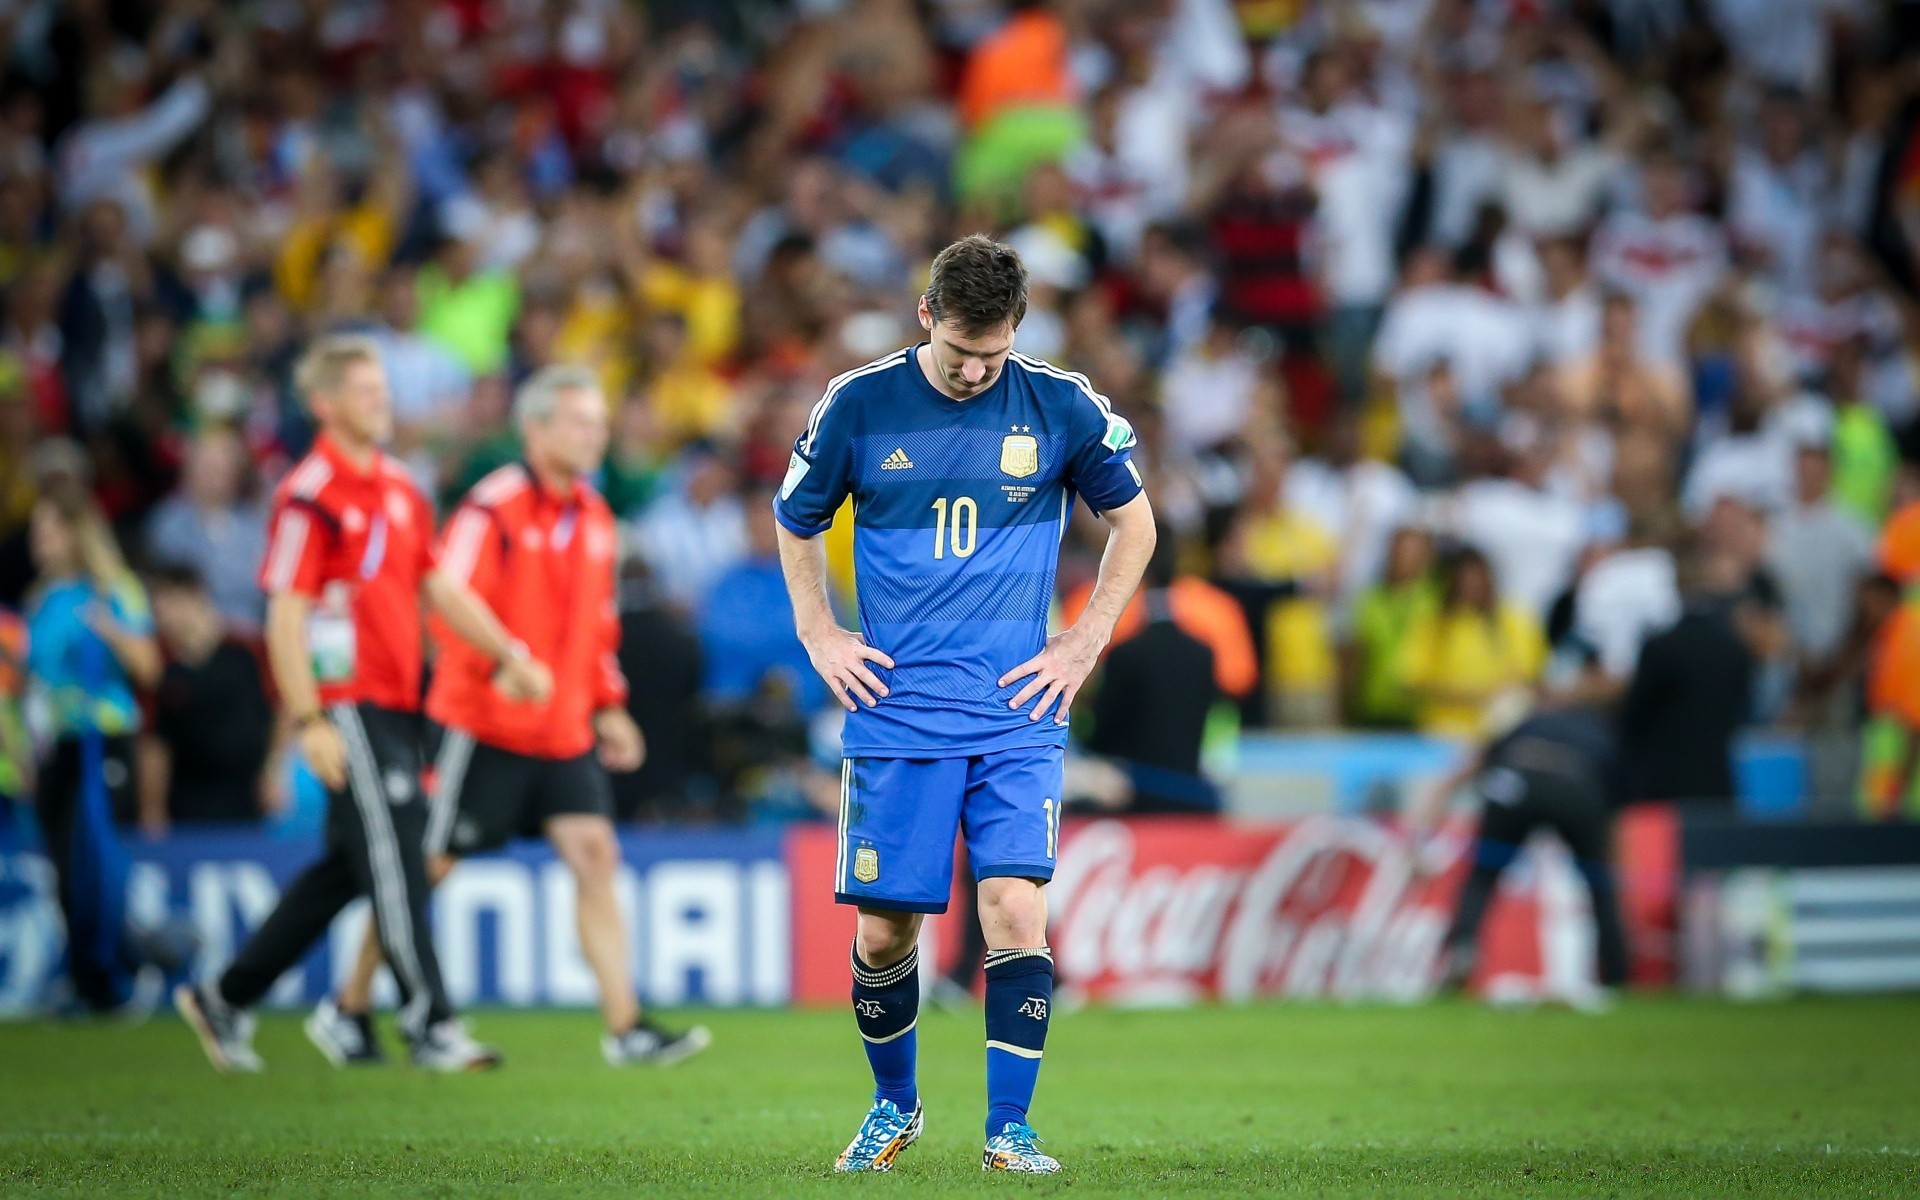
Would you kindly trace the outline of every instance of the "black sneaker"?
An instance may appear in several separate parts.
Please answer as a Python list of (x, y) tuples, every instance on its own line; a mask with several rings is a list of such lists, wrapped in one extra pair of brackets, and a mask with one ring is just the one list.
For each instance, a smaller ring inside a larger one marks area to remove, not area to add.
[(410, 1040), (410, 1060), (415, 1067), (447, 1073), (487, 1070), (502, 1066), (503, 1057), (498, 1050), (475, 1041), (459, 1019), (449, 1018), (429, 1026), (421, 1037)]
[(711, 1043), (711, 1035), (705, 1026), (694, 1026), (682, 1033), (675, 1034), (643, 1021), (623, 1035), (604, 1035), (602, 1042), (603, 1056), (608, 1064), (614, 1066), (645, 1064), (664, 1067), (674, 1065), (704, 1050)]
[(231, 1007), (215, 995), (188, 984), (180, 984), (173, 990), (174, 1007), (195, 1033), (214, 1068), (223, 1073), (258, 1073), (264, 1069), (264, 1064), (251, 1045), (256, 1020), (249, 1013)]
[(339, 1008), (331, 998), (322, 1000), (305, 1021), (303, 1028), (309, 1040), (330, 1064), (337, 1068), (382, 1064), (387, 1060), (375, 1034), (369, 1014), (350, 1014)]

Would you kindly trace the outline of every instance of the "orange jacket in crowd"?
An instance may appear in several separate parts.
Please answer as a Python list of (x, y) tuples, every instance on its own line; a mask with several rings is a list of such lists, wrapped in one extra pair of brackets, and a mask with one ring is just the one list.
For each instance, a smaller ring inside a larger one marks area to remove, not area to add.
[(1911, 728), (1920, 729), (1920, 608), (1911, 596), (1916, 583), (1920, 581), (1920, 503), (1907, 505), (1893, 515), (1882, 533), (1877, 556), (1879, 569), (1908, 591), (1908, 597), (1889, 620), (1877, 639), (1868, 679), (1868, 707), (1875, 715), (1894, 716)]
[(599, 709), (625, 702), (627, 687), (616, 660), (620, 630), (615, 598), (616, 528), (610, 508), (593, 488), (577, 482), (571, 494), (555, 494), (540, 484), (526, 467), (515, 463), (490, 473), (472, 489), (443, 532), (440, 565), (449, 575), (469, 584), (503, 623), (553, 673), (554, 692), (545, 704), (508, 702), (491, 684), (497, 665), (434, 619), (434, 634), (441, 651), (428, 697), (427, 714), (442, 726), (464, 730), (480, 742), (516, 753), (549, 758), (573, 758), (594, 748), (591, 716)]
[(1028, 105), (1059, 105), (1071, 102), (1075, 92), (1068, 61), (1070, 35), (1059, 17), (1047, 11), (1031, 10), (1014, 16), (976, 47), (963, 72), (956, 101), (963, 128), (972, 130), (1007, 108)]
[[(1258, 679), (1258, 664), (1252, 637), (1242, 607), (1225, 591), (1195, 576), (1177, 577), (1168, 588), (1168, 605), (1176, 627), (1207, 646), (1213, 651), (1215, 680), (1223, 693), (1236, 698), (1245, 698), (1253, 689)], [(1146, 605), (1143, 592), (1137, 591), (1117, 622), (1109, 649), (1142, 631), (1146, 621)], [(1083, 613), (1095, 586), (1090, 581), (1073, 590), (1062, 602), (1062, 619), (1070, 626)]]

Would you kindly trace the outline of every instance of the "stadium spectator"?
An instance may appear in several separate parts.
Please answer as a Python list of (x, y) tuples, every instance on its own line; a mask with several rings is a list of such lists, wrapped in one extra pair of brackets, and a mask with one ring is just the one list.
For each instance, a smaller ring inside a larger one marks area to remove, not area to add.
[(706, 730), (699, 697), (704, 674), (699, 636), (686, 615), (660, 595), (642, 558), (629, 556), (623, 564), (619, 592), (621, 643), (618, 660), (629, 687), (626, 707), (641, 731), (649, 752), (637, 771), (612, 775), (616, 816), (622, 821), (680, 819), (705, 815), (694, 792), (694, 779), (706, 765), (702, 739)]
[(222, 618), (242, 628), (259, 630), (266, 606), (253, 577), (266, 546), (266, 513), (248, 494), (251, 468), (242, 438), (233, 429), (215, 424), (196, 433), (185, 450), (179, 488), (155, 507), (146, 521), (145, 540), (146, 557), (157, 563), (189, 567), (204, 584)]
[(1212, 645), (1184, 629), (1173, 607), (1177, 545), (1169, 538), (1150, 559), (1137, 600), (1142, 610), (1141, 624), (1131, 633), (1110, 643), (1091, 712), (1093, 729), (1086, 748), (1124, 768), (1131, 790), (1123, 811), (1138, 813), (1213, 811), (1220, 807), (1216, 786), (1202, 771), (1201, 761), (1209, 720), (1217, 701), (1228, 694), (1220, 685), (1220, 666)]
[(1245, 609), (1259, 647), (1266, 685), (1265, 712), (1274, 723), (1322, 727), (1336, 721), (1337, 681), (1328, 600), (1336, 585), (1339, 549), (1335, 534), (1312, 516), (1293, 507), (1286, 488), (1290, 450), (1270, 440), (1252, 447), (1245, 497), (1220, 548), (1220, 572)]
[(1579, 422), (1599, 421), (1631, 430), (1644, 430), (1667, 440), (1687, 429), (1692, 415), (1685, 378), (1677, 362), (1647, 358), (1637, 345), (1638, 304), (1627, 292), (1610, 292), (1600, 301), (1597, 335), (1589, 352), (1568, 356), (1558, 377), (1570, 419)]
[(1732, 752), (1734, 735), (1751, 720), (1756, 701), (1755, 684), (1759, 666), (1783, 651), (1787, 635), (1779, 618), (1777, 588), (1732, 550), (1714, 550), (1696, 568), (1698, 576), (1679, 621), (1643, 644), (1633, 679), (1622, 702), (1619, 721), (1631, 797), (1681, 802), (1699, 811), (1732, 814), (1735, 794)]
[(1568, 583), (1587, 532), (1581, 502), (1551, 487), (1548, 475), (1555, 459), (1552, 435), (1542, 431), (1526, 435), (1526, 444), (1494, 452), (1503, 470), (1468, 480), (1454, 492), (1448, 503), (1454, 535), (1485, 554), (1500, 585), (1501, 597), (1542, 618), (1553, 600)]
[(1420, 526), (1402, 526), (1391, 535), (1382, 580), (1362, 593), (1354, 607), (1348, 639), (1342, 649), (1350, 718), (1362, 727), (1403, 728), (1412, 726), (1416, 712), (1416, 697), (1403, 680), (1401, 669), (1409, 636), (1419, 619), (1439, 602), (1433, 578), (1435, 547), (1432, 534)]
[[(415, 272), (409, 267), (388, 268), (379, 283), (379, 317), (368, 329), (379, 348), (391, 382), (395, 427), (393, 451), (423, 477), (422, 466), (432, 466), (435, 442), (457, 438), (472, 380), (465, 366), (447, 348), (419, 332), (419, 297)], [(422, 478), (423, 487), (435, 482), (429, 473)]]
[(780, 569), (771, 488), (751, 487), (741, 494), (747, 537), (744, 557), (721, 573), (712, 585), (711, 596), (700, 612), (699, 630), (704, 671), (703, 692), (709, 703), (738, 707), (765, 693), (769, 684), (801, 713), (816, 711), (829, 697), (793, 628), (791, 606)]
[[(1708, 4), (1262, 3), (986, 0), (954, 6), (808, 0), (744, 21), (732, 5), (430, 6), (413, 22), (381, 8), (100, 4), (15, 22), (0, 123), (0, 340), (20, 380), (0, 367), (0, 601), (19, 602), (31, 576), (24, 531), (44, 439), (76, 437), (96, 496), (139, 563), (162, 561), (160, 528), (179, 519), (209, 425), (230, 425), (270, 486), (314, 436), (291, 385), (292, 363), (312, 337), (349, 328), (380, 337), (395, 392), (399, 456), (448, 500), (515, 455), (505, 398), (535, 368), (564, 360), (592, 366), (613, 404), (615, 438), (602, 489), (672, 601), (697, 623), (714, 578), (744, 552), (738, 480), (774, 480), (825, 381), (898, 345), (931, 250), (976, 229), (1017, 243), (1034, 279), (1021, 345), (1095, 378), (1144, 439), (1139, 464), (1195, 574), (1238, 586), (1245, 461), (1276, 428), (1302, 447), (1283, 505), (1338, 535), (1329, 613), (1343, 627), (1384, 574), (1388, 533), (1461, 500), (1504, 585), (1541, 606), (1571, 596), (1560, 623), (1600, 654), (1608, 688), (1625, 688), (1642, 641), (1679, 611), (1665, 535), (1678, 501), (1696, 525), (1726, 496), (1775, 514), (1793, 507), (1795, 447), (1831, 442), (1835, 502), (1879, 534), (1916, 439), (1912, 102), (1907, 6), (1744, 0)], [(1548, 460), (1520, 481), (1486, 469), (1493, 440)], [(1084, 578), (1076, 530), (1059, 582), (1069, 594)], [(226, 612), (241, 615), (215, 563), (196, 557)]]
[(94, 1011), (110, 1010), (128, 999), (126, 971), (130, 961), (124, 935), (126, 865), (112, 826), (134, 816), (134, 738), (142, 726), (138, 693), (154, 686), (162, 666), (144, 589), (127, 566), (101, 511), (68, 479), (39, 499), (31, 516), (32, 550), (40, 575), (26, 612), (29, 686), (46, 715), (48, 740), (38, 762), (35, 809), (58, 883), (58, 894), (68, 933), (68, 970), (78, 1002)]
[(1468, 545), (1452, 549), (1440, 562), (1439, 603), (1415, 614), (1406, 633), (1397, 667), (1401, 683), (1415, 698), (1417, 726), (1425, 732), (1472, 738), (1482, 733), (1485, 708), (1499, 695), (1532, 687), (1544, 666), (1546, 647), (1539, 617), (1523, 605), (1501, 598), (1488, 557)]
[(205, 583), (190, 565), (159, 568), (149, 576), (154, 622), (166, 662), (152, 695), (150, 724), (137, 743), (137, 797), (142, 829), (154, 836), (176, 823), (254, 824), (283, 810), (288, 800), (281, 749), (290, 733), (277, 718), (260, 644), (231, 630)]
[(1314, 517), (1324, 529), (1340, 531), (1340, 557), (1336, 611), (1343, 617), (1350, 615), (1357, 599), (1387, 572), (1393, 535), (1415, 517), (1421, 496), (1400, 468), (1364, 453), (1362, 428), (1359, 420), (1345, 416), (1328, 427), (1320, 455), (1299, 458), (1288, 467), (1285, 486), (1288, 506)]
[(747, 520), (745, 508), (736, 490), (736, 467), (716, 446), (697, 442), (681, 452), (666, 490), (643, 511), (633, 528), (634, 544), (660, 585), (662, 594), (690, 614), (697, 613), (721, 575), (744, 557), (747, 547)]

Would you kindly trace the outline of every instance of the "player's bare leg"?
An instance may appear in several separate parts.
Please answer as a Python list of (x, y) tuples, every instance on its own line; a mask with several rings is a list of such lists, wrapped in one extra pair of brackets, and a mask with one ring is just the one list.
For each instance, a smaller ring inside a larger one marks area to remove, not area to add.
[(853, 1008), (875, 1079), (874, 1102), (852, 1141), (836, 1160), (835, 1171), (890, 1171), (899, 1153), (919, 1138), (925, 1123), (917, 1092), (917, 1022), (919, 994), (917, 941), (924, 918), (922, 914), (860, 907), (853, 950)]
[(1047, 908), (1044, 884), (1033, 879), (990, 877), (981, 880), (978, 887), (979, 914), (986, 939), (986, 1011), (988, 1111), (982, 1169), (1038, 1173), (1058, 1172), (1059, 1162), (1038, 1150), (1038, 1138), (1026, 1120), (1037, 1079), (1052, 1007), (1053, 963), (1046, 941)]
[(636, 1062), (670, 1065), (701, 1051), (710, 1043), (710, 1033), (701, 1025), (680, 1033), (670, 1033), (645, 1021), (632, 985), (625, 924), (618, 905), (615, 881), (620, 858), (612, 822), (601, 815), (569, 814), (551, 818), (544, 827), (551, 845), (573, 875), (576, 886), (576, 925), (582, 953), (595, 977), (606, 1033), (603, 1039), (603, 1055), (612, 1066)]

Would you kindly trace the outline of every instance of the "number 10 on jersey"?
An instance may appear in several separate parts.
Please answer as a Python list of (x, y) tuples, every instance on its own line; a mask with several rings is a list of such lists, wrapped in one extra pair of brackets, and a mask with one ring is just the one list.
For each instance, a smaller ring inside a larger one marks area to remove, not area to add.
[(961, 496), (950, 500), (944, 497), (935, 499), (932, 503), (936, 518), (933, 559), (942, 559), (950, 549), (953, 557), (968, 558), (975, 550), (977, 535), (977, 504), (971, 497)]

